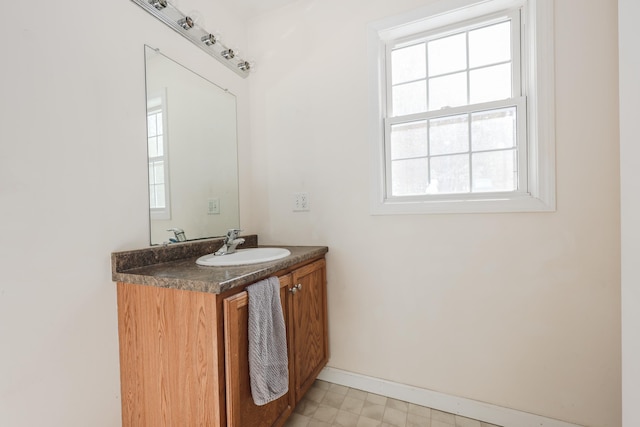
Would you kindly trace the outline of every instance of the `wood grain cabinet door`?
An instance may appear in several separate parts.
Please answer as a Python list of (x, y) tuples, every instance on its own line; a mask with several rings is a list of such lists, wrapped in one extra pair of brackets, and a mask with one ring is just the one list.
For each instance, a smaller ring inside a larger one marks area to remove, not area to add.
[[(289, 392), (280, 398), (263, 406), (255, 406), (251, 395), (248, 356), (248, 295), (245, 291), (225, 299), (223, 303), (224, 315), (226, 387), (227, 404), (227, 427), (277, 427), (282, 426), (291, 413), (295, 404), (292, 389), (292, 358), (291, 345), (288, 345), (289, 353)], [(291, 274), (280, 277), (281, 300), (287, 331), (287, 342), (290, 343), (291, 331), (289, 315), (289, 289), (291, 285)]]
[(294, 373), (296, 404), (311, 386), (319, 373), (328, 361), (327, 309), (326, 292), (326, 261), (322, 259), (300, 268), (292, 272), (293, 286), (297, 292), (290, 293), (292, 313), (293, 331)]

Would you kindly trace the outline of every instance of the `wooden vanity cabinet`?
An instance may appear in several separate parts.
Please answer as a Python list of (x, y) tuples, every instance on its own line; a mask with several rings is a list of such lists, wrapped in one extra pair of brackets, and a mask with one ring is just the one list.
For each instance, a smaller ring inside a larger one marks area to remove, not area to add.
[(326, 301), (326, 264), (322, 258), (300, 267), (284, 271), (279, 275), (289, 354), (289, 393), (265, 406), (255, 406), (250, 393), (248, 361), (248, 295), (242, 288), (222, 294), (205, 293), (118, 282), (118, 308), (123, 426), (157, 427), (172, 426), (233, 427), (278, 427), (283, 425), (328, 360)]

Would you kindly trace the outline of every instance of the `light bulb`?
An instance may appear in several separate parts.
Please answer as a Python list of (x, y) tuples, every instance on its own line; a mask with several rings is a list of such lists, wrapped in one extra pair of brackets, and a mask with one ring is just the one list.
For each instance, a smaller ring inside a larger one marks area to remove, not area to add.
[(149, 0), (149, 3), (157, 9), (159, 10), (163, 9), (167, 7), (167, 0)]
[(187, 16), (184, 18), (179, 20), (178, 23), (180, 26), (186, 30), (188, 30), (194, 26), (194, 22), (192, 18), (188, 16)]
[(211, 34), (206, 34), (201, 38), (201, 42), (202, 41), (208, 46), (215, 45), (218, 40), (215, 35)]
[(221, 54), (224, 58), (229, 60), (230, 59), (234, 58), (236, 54), (232, 49), (226, 49), (221, 52)]

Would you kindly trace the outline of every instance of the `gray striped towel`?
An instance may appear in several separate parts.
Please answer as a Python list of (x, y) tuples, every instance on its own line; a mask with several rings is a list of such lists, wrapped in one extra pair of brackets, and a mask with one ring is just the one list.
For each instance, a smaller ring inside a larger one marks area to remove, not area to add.
[(285, 326), (280, 297), (280, 285), (278, 277), (271, 277), (246, 287), (249, 299), (248, 306), (248, 317), (249, 367), (251, 391), (254, 403), (261, 406), (279, 398), (287, 393), (289, 384), (288, 369), (288, 358)]

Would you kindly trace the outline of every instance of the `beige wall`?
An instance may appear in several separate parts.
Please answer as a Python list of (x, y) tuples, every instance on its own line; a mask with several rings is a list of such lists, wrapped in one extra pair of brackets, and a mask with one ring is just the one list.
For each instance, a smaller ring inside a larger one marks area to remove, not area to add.
[[(329, 246), (330, 366), (589, 426), (619, 426), (621, 421), (620, 362), (620, 267), (617, 75), (617, 2), (596, 0), (556, 0), (557, 213), (522, 214), (369, 216), (370, 159), (367, 114), (366, 23), (428, 4), (425, 0), (370, 1), (303, 0), (250, 22), (248, 43), (259, 68), (250, 81), (251, 152), (255, 223), (263, 244), (325, 244)], [(292, 213), (292, 192), (309, 191), (311, 212)]]
[[(115, 284), (111, 282), (110, 252), (145, 247), (149, 243), (147, 187), (144, 64), (143, 44), (150, 44), (210, 79), (226, 87), (239, 96), (241, 156), (246, 155), (247, 121), (247, 83), (129, 0), (101, 3), (73, 0), (57, 2), (34, 0), (3, 2), (2, 15), (10, 18), (0, 28), (0, 193), (0, 405), (0, 425), (10, 427), (112, 427), (120, 425), (120, 398)], [(244, 49), (246, 44), (245, 25), (225, 8), (226, 1), (192, 0), (181, 2), (187, 11), (199, 11), (205, 27), (220, 31)], [(240, 183), (248, 183), (250, 179), (243, 175)]]

